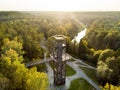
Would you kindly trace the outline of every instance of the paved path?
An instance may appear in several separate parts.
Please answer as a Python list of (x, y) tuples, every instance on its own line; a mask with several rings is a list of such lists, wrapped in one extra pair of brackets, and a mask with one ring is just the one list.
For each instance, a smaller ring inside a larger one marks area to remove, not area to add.
[(83, 78), (89, 82), (96, 90), (100, 90), (99, 86), (96, 84), (87, 76), (86, 75), (78, 66), (80, 65), (78, 65), (73, 62), (68, 62), (67, 64), (73, 68), (76, 72), (76, 74), (72, 76), (66, 78), (66, 83), (67, 81), (66, 85), (67, 89), (69, 88), (70, 84), (71, 81), (77, 78)]
[(79, 59), (77, 59), (73, 57), (71, 58), (76, 61), (73, 62), (76, 63), (81, 63), (82, 65), (80, 66), (83, 66), (87, 68), (90, 68), (96, 70), (96, 68), (85, 63), (81, 60)]
[[(65, 90), (69, 89), (71, 81), (77, 78), (83, 78), (89, 82), (96, 90), (100, 90), (99, 86), (92, 81), (92, 80), (78, 67), (82, 65), (83, 66), (86, 68), (97, 69), (85, 63), (79, 59), (73, 58), (73, 59), (76, 61), (72, 62), (71, 61), (67, 62), (68, 65), (73, 68), (76, 72), (76, 74), (75, 75), (66, 77), (66, 84), (62, 86), (58, 87), (54, 86), (53, 81), (54, 80), (53, 75), (53, 71), (51, 67), (47, 62), (46, 65), (48, 69), (47, 68), (48, 72), (49, 73), (47, 73), (49, 78), (50, 86), (50, 90)], [(81, 65), (76, 63), (79, 63), (77, 62), (83, 63)]]
[[(47, 72), (49, 80), (49, 84), (50, 82), (49, 87), (52, 88), (53, 84), (53, 79), (54, 81), (53, 76), (53, 70), (49, 64), (50, 63), (45, 63), (45, 64), (47, 68)], [(51, 90), (52, 90), (52, 89), (51, 88)]]
[[(88, 81), (96, 90), (100, 90), (99, 86), (92, 81), (79, 67), (80, 66), (87, 68), (93, 69), (96, 70), (96, 68), (89, 65), (85, 63), (79, 59), (77, 59), (71, 56), (73, 60), (74, 59), (76, 61), (73, 62), (69, 62), (71, 61), (67, 62), (68, 65), (73, 68), (76, 72), (76, 74), (75, 75), (66, 77), (66, 81), (65, 85), (59, 87), (55, 86), (54, 87), (53, 80), (54, 80), (53, 75), (53, 70), (49, 64), (50, 63), (45, 63), (47, 68), (48, 74), (47, 72), (49, 79), (49, 84), (50, 82), (49, 86), (49, 90), (65, 90), (69, 89), (71, 81), (77, 78), (82, 78)], [(46, 59), (46, 54), (45, 56), (44, 54), (45, 58), (43, 59)], [(81, 63), (81, 65), (79, 64), (77, 63)]]

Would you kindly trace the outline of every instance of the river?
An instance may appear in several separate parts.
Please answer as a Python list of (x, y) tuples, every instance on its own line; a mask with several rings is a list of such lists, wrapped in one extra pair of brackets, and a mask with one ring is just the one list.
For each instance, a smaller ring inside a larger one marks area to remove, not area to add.
[(72, 43), (75, 39), (77, 43), (79, 43), (81, 39), (85, 36), (87, 29), (86, 27), (85, 29), (78, 33), (77, 36), (76, 35), (72, 41)]

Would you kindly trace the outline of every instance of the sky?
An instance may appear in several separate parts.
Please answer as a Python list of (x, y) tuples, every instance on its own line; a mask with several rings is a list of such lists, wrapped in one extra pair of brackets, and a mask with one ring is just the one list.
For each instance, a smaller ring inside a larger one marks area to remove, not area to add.
[(0, 0), (0, 11), (120, 11), (120, 0)]

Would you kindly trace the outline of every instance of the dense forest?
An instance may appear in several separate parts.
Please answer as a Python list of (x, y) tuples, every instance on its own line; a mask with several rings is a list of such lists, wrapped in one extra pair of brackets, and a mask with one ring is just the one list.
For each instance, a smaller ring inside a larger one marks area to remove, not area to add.
[[(77, 55), (82, 59), (86, 61), (91, 62), (95, 64), (97, 68), (97, 75), (96, 73), (99, 83), (104, 86), (107, 82), (112, 84), (115, 85), (120, 85), (120, 20), (119, 13), (117, 12), (107, 12), (109, 13), (104, 13), (104, 15), (97, 15), (102, 13), (95, 13), (94, 12), (93, 17), (94, 15), (99, 18), (95, 19), (97, 18), (92, 19), (87, 27), (87, 29), (88, 29), (84, 38), (78, 44), (73, 44), (73, 47), (75, 48), (75, 51), (74, 50), (68, 51), (71, 52), (71, 51), (73, 52)], [(91, 19), (91, 17), (87, 18), (90, 19)]]
[(58, 34), (62, 34), (68, 36), (72, 39), (81, 29), (82, 31), (83, 26), (79, 24), (74, 20), (69, 17), (65, 16), (60, 18), (60, 17), (55, 14), (44, 13), (24, 12), (0, 12), (0, 89), (5, 90), (15, 90), (33, 90), (34, 87), (34, 90), (46, 90), (48, 87), (48, 78), (46, 74), (42, 72), (37, 72), (37, 68), (35, 67), (29, 69), (25, 67), (25, 66), (23, 63), (34, 60), (38, 59), (42, 59), (44, 56), (44, 51), (45, 51), (42, 46), (42, 43), (47, 40), (49, 41), (51, 36)]
[[(44, 58), (44, 53), (45, 51), (43, 47), (42, 47), (44, 42), (46, 42), (46, 47), (48, 47), (49, 51), (52, 49), (52, 40), (51, 36), (58, 34), (62, 34), (67, 36), (67, 52), (71, 54), (73, 54), (77, 56), (85, 61), (93, 63), (97, 68), (97, 73), (96, 73), (98, 80), (99, 83), (103, 86), (107, 83), (112, 84), (117, 86), (120, 85), (120, 17), (120, 13), (118, 12), (65, 12), (67, 13), (59, 12), (0, 12), (0, 90), (13, 90), (46, 90), (49, 84), (47, 75), (45, 73), (37, 71), (37, 67), (27, 68), (25, 67), (24, 63), (26, 62)], [(77, 41), (71, 42), (75, 35), (78, 35), (76, 34), (85, 28), (87, 28), (87, 31), (85, 36), (79, 43), (75, 42)]]

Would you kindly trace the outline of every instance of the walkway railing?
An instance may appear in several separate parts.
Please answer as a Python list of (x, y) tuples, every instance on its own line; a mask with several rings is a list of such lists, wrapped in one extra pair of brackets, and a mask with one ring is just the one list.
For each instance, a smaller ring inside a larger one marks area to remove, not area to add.
[[(25, 65), (26, 67), (30, 67), (34, 66), (45, 63), (55, 60), (54, 59), (52, 55), (51, 57), (38, 60), (30, 61), (31, 62), (26, 62)], [(61, 61), (66, 61), (72, 58), (71, 57), (70, 55), (66, 53), (67, 54), (64, 54), (62, 58), (64, 59)]]
[(45, 63), (52, 61), (54, 60), (51, 58), (46, 58), (46, 59), (34, 60), (35, 61), (26, 62), (25, 65), (26, 67), (30, 67), (34, 66)]

